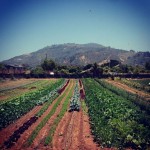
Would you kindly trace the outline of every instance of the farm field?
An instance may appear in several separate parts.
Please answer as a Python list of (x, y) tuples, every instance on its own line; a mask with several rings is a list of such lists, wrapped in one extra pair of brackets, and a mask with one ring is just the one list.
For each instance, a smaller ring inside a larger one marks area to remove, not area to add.
[(83, 83), (85, 88), (86, 98), (85, 103), (86, 101), (89, 111), (88, 110), (89, 113), (90, 121), (92, 132), (94, 136), (94, 141), (96, 141), (100, 146), (109, 147), (116, 147), (121, 149), (125, 148), (138, 149), (149, 149), (150, 143), (150, 122), (149, 107), (148, 107), (142, 103), (137, 103), (138, 99), (138, 97), (134, 97), (128, 93), (123, 91), (124, 90), (120, 90), (114, 86), (112, 86), (103, 80), (93, 79), (83, 79)]
[(14, 80), (8, 79), (4, 80), (1, 80), (0, 82), (1, 83), (0, 86), (1, 91), (3, 89), (9, 88), (13, 88), (19, 86), (20, 86), (31, 83), (37, 81), (37, 79), (16, 79)]
[(150, 81), (150, 79), (136, 80), (130, 80), (132, 79), (128, 80), (127, 79), (117, 80), (107, 80), (109, 79), (105, 80), (109, 83), (122, 89), (126, 89), (125, 90), (134, 94), (136, 94), (146, 99), (146, 100), (150, 100), (150, 86), (148, 86), (148, 84)]
[(150, 93), (150, 79), (124, 79), (120, 80), (120, 82), (125, 84), (129, 86), (139, 90), (142, 91), (149, 93)]
[(50, 83), (57, 81), (57, 79), (50, 79), (52, 80), (44, 79), (19, 79), (21, 80), (11, 81), (13, 80), (8, 80), (1, 82), (0, 87), (0, 103), (3, 103), (5, 101), (10, 100), (15, 97), (22, 95), (25, 93), (26, 93), (37, 90), (38, 89), (42, 88), (46, 86)]
[[(52, 86), (45, 86), (41, 89), (39, 88), (40, 93), (42, 97), (42, 92), (44, 97), (43, 97), (35, 104), (35, 100), (29, 97), (27, 97), (30, 102), (28, 105), (33, 102), (34, 106), (29, 109), (26, 113), (15, 119), (5, 126), (1, 125), (2, 127), (0, 131), (0, 149), (10, 149), (14, 150), (19, 149), (63, 149), (61, 148), (68, 149), (99, 149), (97, 145), (93, 141), (93, 137), (90, 131), (91, 131), (89, 121), (87, 109), (88, 109), (85, 104), (84, 100), (80, 101), (80, 90), (81, 86), (79, 86), (79, 80), (75, 79), (67, 80), (62, 79), (54, 80), (46, 80)], [(13, 105), (14, 101), (16, 105), (16, 102), (13, 98), (12, 100), (0, 104), (1, 109), (0, 110), (1, 116), (1, 120), (5, 119), (7, 105)], [(17, 105), (24, 105), (24, 103), (21, 103), (22, 99), (19, 99), (19, 102), (17, 101)], [(48, 92), (50, 92), (49, 96), (44, 96)], [(41, 85), (44, 80), (39, 82)], [(38, 92), (34, 95), (37, 99), (36, 95), (39, 92), (35, 91)], [(2, 118), (2, 114), (4, 114), (4, 118)], [(27, 92), (26, 95), (31, 94)], [(14, 109), (10, 107), (9, 109)], [(43, 99), (47, 99), (46, 101)], [(5, 106), (4, 104), (8, 104)], [(19, 96), (22, 97), (22, 95)]]
[(143, 102), (144, 99), (140, 99), (140, 98), (135, 91), (133, 96), (131, 91), (126, 92), (127, 88), (122, 88), (113, 83), (117, 81), (94, 79), (86, 78), (88, 79), (36, 79), (32, 79), (28, 81), (24, 81), (24, 83), (19, 85), (18, 80), (9, 84), (8, 89), (3, 90), (4, 94), (9, 91), (17, 91), (21, 88), (25, 88), (29, 89), (20, 94), (11, 98), (11, 93), (10, 98), (0, 103), (0, 149), (7, 149), (16, 150), (25, 149), (29, 150), (36, 149), (49, 149), (58, 150), (67, 149), (74, 150), (78, 149), (83, 150), (116, 149), (148, 149), (150, 146), (150, 110), (149, 101)]

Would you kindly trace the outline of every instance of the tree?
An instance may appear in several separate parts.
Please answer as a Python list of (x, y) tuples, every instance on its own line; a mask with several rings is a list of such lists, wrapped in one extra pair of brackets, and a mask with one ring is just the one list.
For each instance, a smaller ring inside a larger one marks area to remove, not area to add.
[(75, 74), (79, 74), (81, 72), (81, 68), (77, 66), (71, 66), (69, 70), (69, 73)]
[(137, 64), (134, 68), (133, 73), (135, 74), (139, 74), (140, 72), (140, 68)]
[(3, 73), (3, 72), (6, 68), (4, 64), (0, 63), (0, 69), (2, 73)]
[(146, 62), (145, 64), (145, 68), (146, 70), (150, 70), (150, 62)]
[(3, 69), (4, 65), (5, 64), (0, 63), (0, 69)]
[(56, 65), (54, 61), (53, 60), (49, 60), (45, 59), (43, 63), (42, 62), (41, 67), (44, 69), (42, 70), (49, 71), (53, 71), (56, 67)]
[(32, 74), (36, 74), (36, 75), (40, 74), (44, 74), (44, 72), (43, 68), (39, 66), (40, 67), (37, 67), (31, 71)]
[(88, 65), (84, 66), (83, 70), (86, 70), (91, 68), (92, 66), (92, 64), (86, 64)]
[(92, 71), (93, 73), (93, 77), (99, 77), (101, 73), (102, 74), (103, 73), (103, 69), (98, 67), (97, 63), (94, 63)]

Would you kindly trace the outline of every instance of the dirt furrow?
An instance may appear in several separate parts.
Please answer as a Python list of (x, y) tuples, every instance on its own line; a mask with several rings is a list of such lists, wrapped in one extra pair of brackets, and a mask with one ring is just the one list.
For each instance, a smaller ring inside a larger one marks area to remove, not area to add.
[(61, 150), (65, 149), (78, 150), (97, 150), (101, 149), (93, 142), (93, 137), (91, 134), (89, 120), (88, 116), (82, 112), (82, 110), (78, 111), (80, 112), (70, 112), (72, 113), (67, 112), (56, 130), (53, 140), (53, 150)]
[(64, 117), (61, 121), (59, 125), (56, 130), (53, 140), (53, 150), (69, 149), (74, 150), (79, 149), (80, 145), (81, 142), (80, 142), (82, 135), (81, 136), (82, 132), (80, 131), (81, 129), (80, 125), (81, 126), (80, 122), (81, 118), (81, 113), (79, 112), (66, 112), (65, 116)]
[(53, 145), (52, 143), (53, 147), (53, 150), (61, 150), (61, 149), (63, 145), (65, 137), (64, 139), (65, 135), (66, 137), (67, 130), (69, 126), (73, 113), (74, 112), (68, 113), (70, 112), (66, 112), (64, 116), (60, 122), (55, 132), (53, 139)]
[(84, 113), (82, 109), (82, 107), (78, 113), (77, 111), (71, 112), (66, 112), (63, 118), (59, 124), (55, 132), (55, 134), (53, 138), (53, 150), (70, 150), (68, 149), (75, 150), (99, 150), (100, 148), (93, 142), (93, 138), (91, 134), (89, 120), (87, 113)]
[(85, 140), (84, 142), (83, 135), (83, 111), (81, 107), (80, 115), (81, 113), (80, 118), (80, 127), (79, 131), (80, 129), (79, 133), (79, 137), (78, 137), (80, 141), (78, 142), (80, 142), (79, 147), (80, 150), (84, 150)]
[(73, 141), (73, 142), (77, 139), (73, 139), (73, 134), (75, 131), (75, 121), (77, 123), (75, 119), (77, 115), (75, 112), (73, 112), (72, 117), (69, 124), (67, 131), (66, 129), (67, 133), (66, 131), (66, 136), (64, 138), (63, 149), (71, 149), (72, 143), (72, 139)]
[(70, 91), (71, 87), (72, 89), (73, 84), (72, 80), (69, 86), (67, 90), (66, 88), (67, 92), (65, 96), (61, 101), (60, 105), (57, 107), (56, 111), (48, 121), (45, 126), (41, 129), (38, 135), (31, 146), (32, 149), (39, 148), (40, 150), (43, 146), (44, 148), (44, 142), (45, 138), (48, 133), (50, 129), (53, 124), (54, 120), (56, 119), (59, 114), (63, 104)]
[(2, 135), (2, 138), (0, 138), (0, 144), (1, 146), (4, 142), (5, 141), (12, 135), (15, 130), (20, 129), (18, 128), (24, 124), (22, 123), (24, 123), (29, 119), (35, 115), (41, 108), (43, 106), (37, 106), (34, 108), (26, 114), (13, 123), (9, 125), (9, 126), (5, 128), (0, 131), (0, 135)]
[(107, 82), (113, 85), (125, 90), (131, 93), (136, 94), (140, 96), (145, 97), (145, 99), (150, 100), (150, 94), (148, 94), (144, 92), (138, 90), (130, 87), (122, 83), (116, 82), (118, 81), (110, 80), (104, 80)]
[(58, 99), (63, 93), (60, 95), (58, 95), (60, 96), (56, 98), (49, 107), (46, 111), (33, 125), (28, 128), (29, 129), (25, 131), (21, 136), (17, 142), (18, 143), (14, 143), (16, 144), (12, 147), (13, 150), (16, 149), (14, 150), (26, 149), (25, 145), (28, 138), (31, 134), (32, 132), (36, 127), (42, 120), (45, 116), (46, 117), (54, 105), (57, 101)]
[(82, 117), (83, 127), (83, 143), (82, 147), (83, 149), (81, 150), (100, 150), (100, 149), (97, 145), (95, 142), (94, 144), (93, 137), (91, 134), (90, 126), (89, 119), (88, 115), (84, 113), (83, 114), (83, 119)]
[(67, 149), (78, 150), (80, 147), (80, 143), (81, 145), (80, 139), (82, 142), (82, 137), (81, 133), (82, 135), (80, 128), (81, 130), (80, 125), (81, 121), (80, 123), (81, 119), (81, 109), (79, 112), (75, 111), (74, 114), (75, 112), (74, 123), (73, 128), (71, 133), (72, 135), (72, 139), (70, 147)]

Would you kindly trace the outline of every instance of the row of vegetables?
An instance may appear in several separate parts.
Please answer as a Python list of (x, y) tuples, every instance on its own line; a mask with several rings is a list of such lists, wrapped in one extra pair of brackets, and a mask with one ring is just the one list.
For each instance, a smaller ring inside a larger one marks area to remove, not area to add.
[(65, 82), (67, 83), (57, 89), (57, 92), (60, 94), (63, 92), (69, 83), (70, 80), (68, 80)]
[(12, 101), (7, 101), (7, 102), (0, 105), (0, 130), (5, 127), (9, 125), (9, 124), (14, 122), (15, 120), (19, 118), (23, 115), (29, 111), (34, 107), (37, 105), (40, 105), (48, 101), (48, 99), (56, 94), (59, 87), (65, 84), (65, 80), (64, 79), (60, 79), (53, 83), (52, 83), (41, 89), (37, 89), (37, 90), (23, 95), (19, 97), (17, 97), (11, 100)]
[(119, 82), (121, 82), (129, 86), (137, 89), (140, 90), (147, 92), (150, 92), (150, 79), (146, 79), (138, 80), (140, 79), (137, 80), (133, 80), (123, 79)]
[[(48, 114), (44, 117), (43, 117), (41, 121), (32, 132), (28, 138), (25, 144), (24, 145), (25, 147), (29, 147), (33, 142), (36, 137), (39, 133), (40, 131), (45, 125), (49, 119), (53, 116), (61, 102), (66, 95), (67, 91), (71, 85), (70, 83), (70, 85), (66, 87), (66, 91), (65, 91), (59, 96), (51, 109)], [(37, 113), (38, 114), (34, 115), (39, 117), (44, 113), (43, 110), (42, 111)], [(50, 105), (51, 103), (50, 99), (47, 104), (46, 102), (46, 104)], [(48, 142), (49, 144), (49, 140), (48, 141), (46, 137), (45, 141), (46, 143)], [(67, 84), (71, 81), (68, 81), (64, 84), (67, 85), (65, 84), (69, 85)], [(57, 117), (57, 120), (60, 116), (60, 113)], [(65, 87), (63, 86), (65, 85), (61, 86), (61, 87)], [(44, 106), (43, 109), (45, 110)], [(70, 90), (69, 93), (71, 92)], [(47, 138), (49, 139), (49, 137)]]
[(47, 102), (49, 99), (58, 93), (59, 94), (61, 94), (65, 89), (69, 83), (70, 80), (64, 80), (64, 83), (62, 84), (58, 87), (57, 87), (50, 92), (46, 95), (45, 95), (39, 99), (36, 103), (38, 105), (43, 105), (43, 103)]
[(34, 123), (35, 123), (38, 118), (39, 117), (34, 116), (32, 117), (28, 120), (21, 126), (20, 125), (19, 129), (15, 130), (12, 135), (11, 135), (7, 141), (5, 141), (3, 146), (8, 149), (9, 148), (10, 148), (15, 144), (13, 143), (17, 142), (21, 135), (22, 134)]
[(90, 119), (91, 129), (92, 133), (94, 136), (94, 141), (96, 142), (103, 147), (116, 147), (121, 149), (125, 148), (142, 149), (148, 149), (150, 145), (150, 116), (145, 112), (147, 111), (142, 110), (131, 101), (128, 99), (126, 99), (121, 96), (119, 96), (114, 93), (103, 87), (97, 82), (93, 79), (82, 79), (86, 95), (86, 97), (85, 101), (88, 107), (88, 111)]
[(69, 112), (75, 111), (79, 111), (80, 109), (80, 96), (79, 89), (78, 80), (76, 80), (76, 85), (75, 86), (74, 93), (70, 101), (70, 105)]
[(2, 98), (1, 99), (0, 104), (7, 102), (5, 101), (10, 101), (16, 98), (17, 98), (25, 93), (28, 94), (26, 93), (30, 93), (37, 90), (37, 89), (41, 89), (47, 86), (52, 82), (55, 82), (55, 80), (39, 80), (37, 81), (36, 81), (32, 83), (25, 85), (20, 86), (18, 85), (19, 86), (15, 88), (15, 86), (11, 89), (3, 91), (0, 91), (0, 96), (4, 97)]
[[(58, 95), (59, 93), (57, 92), (65, 86), (65, 88), (67, 84), (68, 86), (69, 80), (65, 80), (59, 87), (57, 87), (48, 94), (48, 96), (46, 95), (46, 100), (44, 100), (44, 97), (42, 97), (43, 101), (41, 99), (40, 104), (42, 103), (43, 104), (44, 102), (48, 102), (41, 108), (41, 110), (35, 114), (36, 115), (32, 117), (28, 120), (21, 126), (20, 125), (19, 129), (15, 130), (11, 136), (10, 136), (8, 140), (4, 142), (3, 147), (7, 148), (11, 148), (14, 144), (19, 139), (22, 133), (23, 134), (33, 123), (35, 123), (37, 119), (38, 121), (38, 119), (47, 109), (52, 102)], [(48, 97), (48, 100), (47, 98)]]
[(80, 92), (80, 97), (82, 101), (85, 97), (85, 94), (82, 82), (79, 78), (79, 80)]
[(119, 96), (121, 96), (125, 98), (130, 100), (131, 101), (136, 105), (138, 105), (141, 109), (145, 111), (149, 114), (150, 114), (150, 101), (147, 100), (142, 96), (135, 94), (132, 93), (127, 91), (124, 89), (119, 88), (105, 81), (106, 80), (95, 79), (101, 86), (108, 89), (114, 93)]

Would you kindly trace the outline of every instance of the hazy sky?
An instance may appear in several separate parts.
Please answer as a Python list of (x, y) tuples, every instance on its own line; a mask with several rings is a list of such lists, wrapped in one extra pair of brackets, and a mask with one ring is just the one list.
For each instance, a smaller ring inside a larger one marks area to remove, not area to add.
[(139, 51), (150, 51), (150, 0), (0, 0), (0, 61), (13, 57), (17, 55), (28, 53), (35, 51), (48, 45), (56, 44), (69, 43), (90, 43), (92, 42), (101, 44), (105, 46), (110, 46), (115, 48), (119, 48), (128, 50), (133, 49)]

